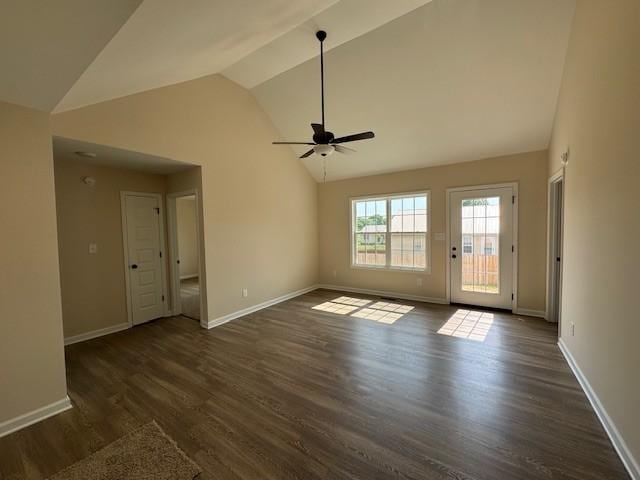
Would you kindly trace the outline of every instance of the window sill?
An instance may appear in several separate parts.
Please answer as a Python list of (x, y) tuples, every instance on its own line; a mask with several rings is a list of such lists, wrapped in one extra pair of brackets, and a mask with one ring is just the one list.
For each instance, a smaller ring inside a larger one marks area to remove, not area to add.
[(408, 273), (430, 275), (431, 271), (429, 268), (423, 269), (406, 268), (394, 267), (384, 267), (370, 266), (350, 264), (350, 268), (356, 270), (378, 271), (383, 272)]

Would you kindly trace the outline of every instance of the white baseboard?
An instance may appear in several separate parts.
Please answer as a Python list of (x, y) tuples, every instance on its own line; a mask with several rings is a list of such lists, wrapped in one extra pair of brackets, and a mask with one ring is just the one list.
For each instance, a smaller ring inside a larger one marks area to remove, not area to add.
[(207, 324), (201, 323), (202, 326), (209, 329), (219, 326), (237, 318), (241, 317), (268, 307), (285, 301), (318, 289), (319, 287), (315, 285), (296, 291), (287, 294), (255, 305), (217, 318), (212, 320), (209, 320)]
[(180, 280), (184, 280), (193, 278), (197, 278), (199, 276), (196, 272), (195, 274), (183, 275), (180, 276)]
[(640, 464), (633, 456), (626, 443), (612, 420), (585, 376), (582, 372), (575, 359), (562, 339), (559, 339), (558, 345), (567, 362), (577, 379), (605, 430), (628, 472), (633, 480), (640, 480)]
[(128, 323), (122, 323), (117, 325), (116, 325), (92, 331), (65, 338), (64, 341), (64, 345), (69, 345), (80, 342), (95, 338), (113, 333), (127, 329), (130, 327)]
[(528, 316), (532, 317), (536, 317), (546, 319), (546, 313), (545, 311), (526, 309), (522, 308), (518, 308), (514, 313), (518, 315)]
[(65, 398), (4, 422), (0, 423), (0, 437), (8, 435), (16, 431), (38, 422), (52, 416), (72, 408), (71, 402), (68, 396), (65, 396)]
[(343, 286), (323, 284), (321, 284), (316, 287), (319, 288), (335, 291), (342, 291), (346, 292), (366, 294), (375, 296), (388, 297), (421, 302), (439, 304), (450, 304), (445, 298), (429, 297), (419, 296), (394, 292), (375, 290)]

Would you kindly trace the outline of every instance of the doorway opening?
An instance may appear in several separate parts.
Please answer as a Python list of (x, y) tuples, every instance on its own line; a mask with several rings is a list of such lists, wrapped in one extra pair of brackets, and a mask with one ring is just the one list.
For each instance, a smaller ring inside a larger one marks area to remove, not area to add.
[(200, 322), (202, 315), (201, 300), (202, 278), (200, 265), (201, 257), (199, 215), (199, 199), (196, 189), (170, 194), (167, 197), (169, 226), (170, 260), (172, 268), (172, 292), (174, 300), (174, 313)]
[(548, 268), (547, 291), (547, 321), (554, 322), (560, 324), (561, 314), (562, 284), (563, 260), (564, 199), (564, 172), (560, 171), (550, 179), (549, 183), (548, 244)]

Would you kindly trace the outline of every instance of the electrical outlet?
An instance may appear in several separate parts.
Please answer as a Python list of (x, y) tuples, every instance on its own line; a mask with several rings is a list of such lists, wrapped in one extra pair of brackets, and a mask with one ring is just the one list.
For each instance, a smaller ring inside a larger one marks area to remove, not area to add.
[(423, 285), (423, 279), (419, 277), (418, 277), (416, 281), (418, 287), (422, 287)]
[(97, 252), (97, 244), (95, 243), (90, 243), (89, 246), (89, 254), (96, 254)]
[(574, 336), (575, 336), (575, 323), (571, 322), (571, 335)]
[(242, 291), (242, 297), (246, 298), (247, 296), (248, 298), (248, 289), (244, 288)]

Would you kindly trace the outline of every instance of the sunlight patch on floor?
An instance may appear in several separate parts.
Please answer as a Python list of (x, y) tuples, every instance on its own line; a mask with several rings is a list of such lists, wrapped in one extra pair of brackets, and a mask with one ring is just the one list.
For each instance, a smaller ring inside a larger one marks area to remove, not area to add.
[(439, 334), (472, 340), (479, 342), (484, 342), (492, 326), (494, 319), (494, 314), (485, 312), (481, 312), (469, 310), (458, 309), (438, 331)]
[(323, 303), (312, 307), (312, 309), (332, 313), (344, 315), (348, 314), (358, 309), (360, 307), (347, 305), (331, 302), (325, 302)]
[(351, 314), (352, 317), (371, 320), (380, 323), (391, 325), (407, 313), (415, 308), (412, 306), (380, 301), (372, 304), (372, 300), (343, 296), (317, 305), (311, 308), (313, 309), (343, 315)]
[(371, 300), (355, 298), (355, 297), (342, 296), (333, 300), (333, 302), (361, 307), (366, 305), (372, 302)]

